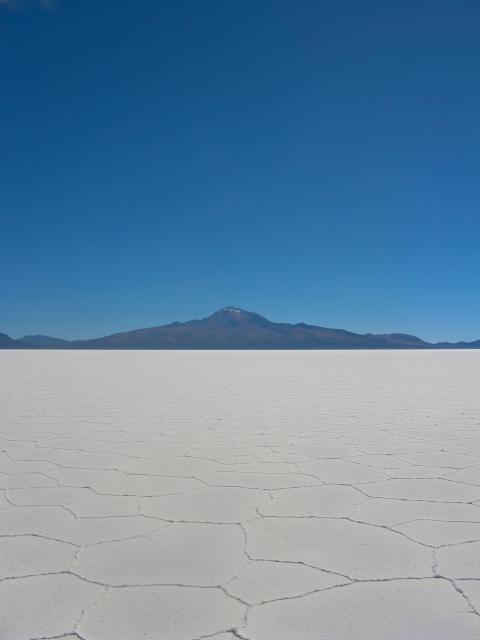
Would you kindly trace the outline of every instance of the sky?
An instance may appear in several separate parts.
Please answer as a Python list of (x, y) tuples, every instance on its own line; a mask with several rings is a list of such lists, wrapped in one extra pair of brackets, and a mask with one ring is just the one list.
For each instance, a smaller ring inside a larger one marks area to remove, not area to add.
[(430, 340), (472, 340), (480, 337), (480, 0), (150, 0), (0, 0), (0, 331), (15, 337), (34, 333), (69, 338), (95, 337), (118, 331), (204, 317), (223, 306), (232, 305), (255, 311), (275, 321), (304, 322), (362, 332), (408, 332)]

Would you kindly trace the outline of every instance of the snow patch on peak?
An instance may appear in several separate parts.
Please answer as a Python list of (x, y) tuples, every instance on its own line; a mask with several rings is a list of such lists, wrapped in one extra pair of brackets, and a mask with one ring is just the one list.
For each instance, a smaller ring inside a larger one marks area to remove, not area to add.
[(226, 311), (239, 314), (243, 313), (243, 311), (242, 309), (231, 306), (227, 306), (222, 309), (224, 311)]

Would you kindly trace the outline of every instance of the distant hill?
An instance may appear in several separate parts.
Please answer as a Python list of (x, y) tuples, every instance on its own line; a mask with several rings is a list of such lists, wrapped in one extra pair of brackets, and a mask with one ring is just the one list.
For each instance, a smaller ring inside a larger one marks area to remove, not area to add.
[(25, 345), (20, 342), (22, 341), (15, 340), (10, 337), (6, 334), (2, 333), (0, 333), (0, 349), (25, 348)]
[(321, 327), (302, 323), (294, 324), (272, 322), (261, 315), (234, 307), (224, 307), (206, 318), (117, 333), (95, 339), (68, 341), (41, 335), (28, 336), (15, 340), (4, 334), (0, 334), (0, 348), (95, 349), (421, 349), (480, 348), (480, 341), (452, 343), (429, 343), (415, 336), (400, 333), (386, 334), (359, 334), (339, 329)]
[(68, 346), (70, 343), (70, 341), (43, 335), (26, 335), (18, 341), (26, 343), (30, 346), (35, 347), (46, 348)]
[(391, 334), (365, 334), (368, 336), (372, 336), (377, 339), (382, 340), (390, 344), (395, 345), (401, 344), (402, 345), (409, 348), (423, 348), (431, 346), (431, 345), (423, 340), (415, 336), (407, 334), (397, 333)]

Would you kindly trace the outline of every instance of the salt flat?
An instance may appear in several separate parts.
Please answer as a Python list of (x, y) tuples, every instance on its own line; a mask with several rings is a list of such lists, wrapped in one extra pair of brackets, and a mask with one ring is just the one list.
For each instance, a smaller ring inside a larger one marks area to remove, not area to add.
[(94, 640), (235, 640), (478, 640), (480, 631), (480, 351), (278, 352), (0, 351), (0, 639), (5, 640), (60, 638)]

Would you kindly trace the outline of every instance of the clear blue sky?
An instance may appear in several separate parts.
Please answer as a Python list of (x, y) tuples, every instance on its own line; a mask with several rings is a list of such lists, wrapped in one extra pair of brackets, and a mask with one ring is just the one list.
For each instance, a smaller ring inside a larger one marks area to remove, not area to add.
[(0, 330), (16, 337), (32, 332), (65, 337), (87, 337), (207, 315), (223, 305), (237, 305), (280, 321), (303, 321), (364, 332), (404, 331), (430, 339), (480, 339), (480, 2), (476, 0), (169, 0), (57, 0), (0, 0), (0, 165)]

